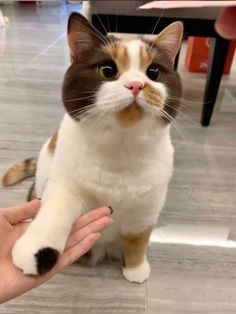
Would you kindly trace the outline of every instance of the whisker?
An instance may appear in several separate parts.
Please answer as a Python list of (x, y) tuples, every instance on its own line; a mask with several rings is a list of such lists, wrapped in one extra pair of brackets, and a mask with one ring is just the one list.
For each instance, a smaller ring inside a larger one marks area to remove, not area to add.
[(94, 96), (90, 95), (92, 96), (86, 96), (78, 98), (70, 99), (63, 99), (63, 101), (67, 102), (71, 102), (85, 99), (94, 98)]
[(84, 113), (83, 118), (82, 116), (81, 122), (84, 122), (91, 118), (95, 115), (99, 113), (101, 110), (101, 109), (96, 107), (94, 108), (93, 108)]
[(110, 32), (111, 34), (111, 30), (108, 16), (107, 14), (106, 16), (108, 27), (109, 34)]
[(166, 106), (174, 110), (179, 114), (189, 121), (190, 122), (197, 125), (197, 123), (186, 115), (181, 111), (166, 103), (165, 102), (165, 106)]
[[(101, 115), (108, 113), (109, 111), (112, 112), (112, 110), (116, 109), (117, 106), (115, 105), (112, 106), (111, 104), (110, 97), (106, 97), (108, 98), (106, 99), (110, 101), (104, 101), (102, 102), (103, 106), (105, 106), (109, 105), (109, 107), (105, 107), (105, 109), (100, 109), (102, 108), (96, 107), (95, 107), (85, 112), (84, 113), (83, 121), (86, 121), (92, 117), (97, 116), (95, 115), (101, 112)], [(98, 117), (98, 119), (102, 118), (102, 116), (100, 117)], [(123, 100), (122, 97), (120, 100)], [(119, 101), (119, 99), (117, 100)], [(94, 105), (96, 106), (96, 104)]]
[(74, 119), (78, 119), (79, 117), (81, 118), (86, 115), (88, 115), (88, 113), (92, 110), (94, 110), (94, 108), (90, 108), (90, 109), (85, 108), (82, 110), (80, 110), (72, 114), (72, 116)]
[(193, 101), (188, 99), (182, 98), (180, 98), (168, 96), (168, 98), (172, 100), (183, 101), (187, 103), (187, 102), (191, 104), (204, 104), (202, 103), (206, 104), (210, 102), (211, 101), (206, 102), (198, 101)]
[(117, 34), (118, 26), (118, 15), (116, 15), (116, 22), (115, 26), (116, 24), (115, 31)]
[[(96, 36), (101, 40), (102, 40), (105, 45), (109, 43), (108, 42), (106, 38), (102, 33), (98, 32), (94, 29), (93, 31)], [(101, 22), (101, 21), (97, 13), (95, 12), (100, 22)], [(107, 33), (105, 28), (104, 28), (106, 33)]]
[(179, 135), (183, 138), (185, 137), (184, 135), (184, 131), (177, 123), (166, 111), (161, 108), (160, 107), (160, 111), (163, 115), (171, 124), (172, 125), (174, 126)]
[[(105, 40), (109, 47), (110, 45), (111, 49), (113, 47), (113, 43), (109, 37), (107, 37), (103, 36)], [(103, 28), (106, 34), (108, 33), (105, 27), (98, 14), (96, 10), (95, 9), (95, 14), (96, 14), (99, 20), (99, 21)]]
[[(174, 97), (168, 96), (167, 98), (170, 100), (179, 101), (181, 102), (181, 106), (183, 106), (183, 105), (187, 107), (188, 108), (190, 108), (191, 104), (203, 104), (203, 102), (199, 101), (191, 101), (191, 100), (179, 97)], [(156, 96), (155, 93), (150, 93), (151, 95)], [(206, 102), (204, 103), (208, 103), (210, 102)]]
[[(160, 22), (160, 20), (162, 17), (164, 13), (164, 8), (161, 12), (161, 13), (155, 25), (151, 34), (153, 35), (159, 22)], [(148, 50), (152, 50), (154, 43), (153, 39), (152, 41), (150, 41), (147, 48)], [(150, 42), (152, 42), (151, 49), (150, 46)]]
[(97, 118), (99, 119), (95, 120), (94, 124), (91, 128), (92, 131), (94, 128), (98, 123), (105, 115), (107, 113), (112, 110), (110, 109), (112, 108), (107, 108), (107, 110), (103, 110), (105, 111), (101, 112), (101, 115)]
[(86, 112), (86, 110), (82, 110), (84, 111), (77, 112), (71, 115), (74, 119), (76, 119), (83, 116)]
[(153, 35), (155, 31), (158, 24), (163, 16), (165, 10), (163, 8), (161, 12), (161, 13), (156, 23), (152, 32)]
[(76, 113), (81, 111), (90, 109), (90, 108), (94, 107), (94, 104), (93, 104), (80, 108), (78, 108), (74, 110), (70, 111), (70, 113)]
[(84, 94), (90, 93), (88, 94), (93, 94), (97, 91), (95, 88), (94, 90), (88, 91), (80, 91), (80, 93), (86, 93)]

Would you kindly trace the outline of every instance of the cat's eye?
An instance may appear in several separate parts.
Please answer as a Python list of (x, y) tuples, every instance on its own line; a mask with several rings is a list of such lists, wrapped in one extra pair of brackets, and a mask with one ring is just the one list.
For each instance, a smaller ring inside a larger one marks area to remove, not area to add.
[(105, 79), (108, 80), (110, 80), (116, 77), (118, 72), (117, 67), (114, 61), (107, 61), (100, 65), (98, 69), (99, 74)]
[(151, 64), (148, 68), (146, 72), (147, 75), (149, 79), (150, 79), (154, 81), (158, 81), (159, 80), (161, 76), (161, 72), (159, 68), (156, 64)]

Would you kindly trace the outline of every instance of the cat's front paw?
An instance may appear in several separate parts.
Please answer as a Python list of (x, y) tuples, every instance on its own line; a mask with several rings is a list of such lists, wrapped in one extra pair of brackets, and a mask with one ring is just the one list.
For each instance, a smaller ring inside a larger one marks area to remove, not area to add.
[(55, 247), (52, 243), (47, 243), (48, 241), (41, 239), (38, 241), (35, 240), (28, 235), (24, 235), (18, 239), (13, 248), (12, 253), (12, 257), (14, 265), (23, 271), (24, 274), (35, 275), (41, 275), (46, 273), (52, 269), (55, 265), (58, 259), (59, 255), (59, 249)]
[(142, 283), (149, 278), (150, 274), (150, 266), (147, 260), (145, 260), (142, 264), (136, 267), (132, 268), (128, 268), (124, 267), (123, 270), (123, 274), (126, 279), (131, 282), (140, 283)]

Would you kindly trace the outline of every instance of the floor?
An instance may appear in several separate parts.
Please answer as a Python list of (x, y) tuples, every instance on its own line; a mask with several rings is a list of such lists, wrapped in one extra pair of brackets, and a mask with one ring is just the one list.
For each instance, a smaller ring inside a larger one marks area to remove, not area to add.
[[(0, 306), (0, 314), (19, 314), (23, 312), (33, 314), (46, 313), (50, 314), (89, 313), (103, 314), (107, 313), (192, 314), (202, 313), (227, 314), (236, 313), (236, 136), (236, 102), (234, 97), (236, 81), (236, 69), (235, 64), (231, 75), (223, 80), (216, 110), (210, 128), (202, 128), (199, 122), (205, 75), (188, 73), (182, 68), (183, 59), (179, 68), (182, 76), (185, 92), (182, 111), (177, 120), (177, 130), (173, 127), (172, 136), (176, 152), (174, 177), (171, 182), (167, 201), (159, 220), (157, 229), (153, 235), (149, 255), (152, 271), (150, 279), (142, 285), (131, 284), (123, 279), (119, 263), (105, 264), (95, 268), (74, 265), (41, 287), (5, 304)], [(0, 9), (10, 18), (10, 25), (4, 35), (4, 29), (0, 31), (0, 175), (17, 160), (36, 155), (45, 139), (57, 128), (63, 113), (60, 96), (60, 90), (64, 72), (69, 63), (68, 53), (65, 36), (67, 15), (72, 10), (80, 10), (79, 6), (62, 6), (55, 7), (43, 5), (36, 10), (29, 5), (19, 7), (11, 5), (1, 5)], [(23, 202), (31, 180), (27, 180), (14, 187), (7, 189), (0, 188), (1, 207)], [(7, 41), (4, 48), (4, 36)]]

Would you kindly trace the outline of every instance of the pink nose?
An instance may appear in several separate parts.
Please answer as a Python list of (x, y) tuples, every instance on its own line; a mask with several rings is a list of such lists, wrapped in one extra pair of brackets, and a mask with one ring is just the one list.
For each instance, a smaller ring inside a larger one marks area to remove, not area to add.
[(130, 89), (134, 96), (135, 98), (143, 88), (143, 84), (139, 82), (135, 81), (132, 81), (134, 82), (130, 82), (127, 86), (126, 84), (126, 88)]

